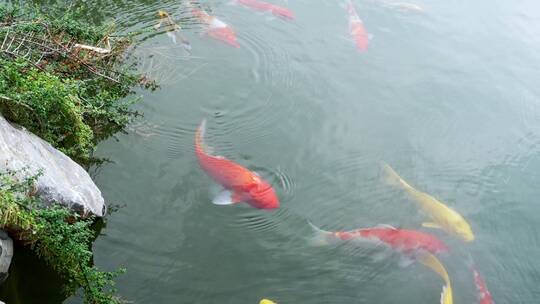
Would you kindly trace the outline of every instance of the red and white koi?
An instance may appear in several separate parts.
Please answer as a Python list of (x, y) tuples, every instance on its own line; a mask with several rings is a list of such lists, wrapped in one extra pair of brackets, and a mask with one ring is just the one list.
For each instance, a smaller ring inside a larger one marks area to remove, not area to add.
[(221, 156), (214, 156), (207, 153), (204, 147), (204, 135), (206, 127), (206, 120), (203, 120), (196, 133), (195, 138), (195, 152), (199, 163), (204, 172), (212, 178), (224, 188), (213, 201), (214, 204), (221, 205), (228, 205), (245, 202), (255, 208), (262, 209), (274, 209), (279, 208), (280, 204), (274, 189), (270, 184), (255, 173), (236, 163)]
[(233, 29), (227, 24), (216, 17), (209, 14), (203, 10), (192, 6), (192, 14), (202, 22), (206, 27), (206, 34), (213, 38), (221, 41), (227, 44), (236, 48), (241, 47), (237, 40), (236, 35)]
[(295, 17), (293, 12), (286, 8), (265, 2), (257, 0), (233, 0), (233, 3), (240, 4), (255, 10), (266, 12), (269, 12), (275, 16), (290, 20), (293, 20)]
[(381, 225), (371, 228), (365, 228), (348, 231), (325, 231), (318, 228), (310, 223), (316, 234), (316, 239), (322, 244), (328, 244), (337, 241), (348, 241), (352, 240), (371, 241), (386, 245), (395, 251), (405, 255), (410, 258), (415, 258), (420, 257), (428, 253), (437, 255), (448, 252), (448, 247), (440, 240), (435, 236), (420, 231), (400, 229), (387, 225)]
[(494, 302), (485, 282), (478, 271), (475, 266), (471, 266), (471, 271), (473, 272), (475, 287), (476, 285), (477, 291), (478, 303), (481, 304), (492, 304), (496, 303)]
[(353, 39), (356, 46), (358, 50), (362, 52), (367, 51), (369, 42), (369, 36), (366, 30), (362, 21), (359, 17), (353, 4), (350, 0), (347, 5), (347, 9), (349, 16), (349, 30), (350, 34)]

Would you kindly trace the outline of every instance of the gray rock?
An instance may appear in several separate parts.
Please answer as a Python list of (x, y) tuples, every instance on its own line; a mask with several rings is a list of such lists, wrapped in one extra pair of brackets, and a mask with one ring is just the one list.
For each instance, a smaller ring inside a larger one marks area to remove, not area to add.
[(106, 210), (105, 203), (100, 191), (84, 169), (64, 154), (53, 147), (47, 142), (23, 128), (12, 125), (0, 115), (0, 171), (10, 170), (17, 171), (27, 168), (24, 173), (34, 175), (42, 169), (42, 174), (37, 181), (37, 193), (45, 202), (50, 204), (56, 202), (85, 216), (94, 215), (102, 217)]
[(13, 242), (11, 238), (2, 230), (0, 230), (0, 284), (4, 282), (8, 275), (9, 268), (13, 254)]

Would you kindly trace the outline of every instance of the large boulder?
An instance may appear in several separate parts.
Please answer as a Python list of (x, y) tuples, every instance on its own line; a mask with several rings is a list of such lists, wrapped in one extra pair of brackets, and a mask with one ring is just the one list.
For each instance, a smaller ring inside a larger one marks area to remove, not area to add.
[(12, 125), (0, 115), (0, 170), (4, 172), (8, 170), (20, 172), (30, 175), (34, 175), (41, 171), (42, 173), (37, 180), (37, 195), (49, 204), (58, 203), (75, 211), (84, 216), (94, 215), (100, 217), (104, 215), (106, 210), (105, 203), (100, 191), (84, 169), (64, 154), (53, 147), (47, 142), (23, 128)]
[(8, 272), (11, 261), (13, 254), (13, 242), (11, 238), (2, 230), (0, 230), (0, 284), (3, 283), (8, 276)]

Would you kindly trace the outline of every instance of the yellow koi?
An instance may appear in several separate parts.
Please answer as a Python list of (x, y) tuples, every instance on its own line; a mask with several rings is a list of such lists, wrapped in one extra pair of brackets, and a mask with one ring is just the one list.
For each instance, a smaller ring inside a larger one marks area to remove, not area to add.
[(450, 234), (457, 236), (466, 242), (470, 242), (474, 240), (474, 235), (469, 224), (467, 222), (459, 213), (454, 210), (430, 195), (414, 188), (405, 181), (387, 164), (383, 164), (383, 168), (390, 182), (398, 185), (406, 191), (409, 195), (419, 206), (422, 212), (431, 218), (432, 222), (424, 223), (422, 225), (429, 228), (438, 228), (443, 230)]
[(436, 257), (431, 254), (427, 254), (419, 261), (423, 264), (431, 269), (438, 274), (444, 280), (446, 285), (443, 288), (441, 295), (440, 304), (453, 304), (453, 298), (451, 284), (448, 274), (445, 268), (442, 264)]
[(262, 299), (259, 304), (278, 304), (270, 300), (266, 299)]
[(176, 23), (175, 23), (168, 13), (160, 9), (157, 14), (159, 18), (159, 23), (153, 27), (157, 30), (163, 28), (166, 33), (168, 37), (170, 37), (174, 44), (180, 43), (186, 52), (191, 53), (191, 46), (188, 40), (184, 36), (181, 31), (183, 29)]

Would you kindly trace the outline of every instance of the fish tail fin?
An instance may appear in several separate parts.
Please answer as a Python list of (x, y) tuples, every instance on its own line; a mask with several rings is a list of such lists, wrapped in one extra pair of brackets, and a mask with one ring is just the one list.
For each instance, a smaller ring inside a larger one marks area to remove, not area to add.
[(195, 139), (195, 149), (197, 154), (205, 154), (206, 146), (204, 142), (204, 138), (206, 131), (206, 118), (204, 118), (201, 122), (196, 132)]
[(441, 304), (453, 304), (453, 300), (452, 289), (450, 284), (446, 284), (448, 285), (444, 285), (442, 289), (440, 301)]
[(313, 232), (313, 236), (309, 239), (309, 243), (313, 246), (325, 246), (329, 244), (327, 236), (331, 233), (329, 232), (321, 229), (309, 221), (308, 222), (308, 223), (311, 228)]
[(431, 269), (439, 275), (445, 282), (447, 286), (451, 285), (449, 277), (447, 272), (445, 268), (442, 264), (434, 255), (430, 254), (426, 254), (426, 255), (422, 257), (419, 261), (426, 266)]
[(445, 268), (442, 264), (434, 255), (430, 254), (426, 254), (426, 255), (422, 257), (419, 261), (426, 266), (431, 269), (435, 272), (444, 280), (445, 284), (441, 293), (440, 304), (453, 304), (453, 298), (451, 284), (448, 274)]
[(382, 162), (381, 165), (385, 175), (384, 179), (386, 183), (391, 185), (400, 186), (404, 188), (412, 188), (411, 186), (400, 177), (394, 169), (389, 166), (386, 162)]

